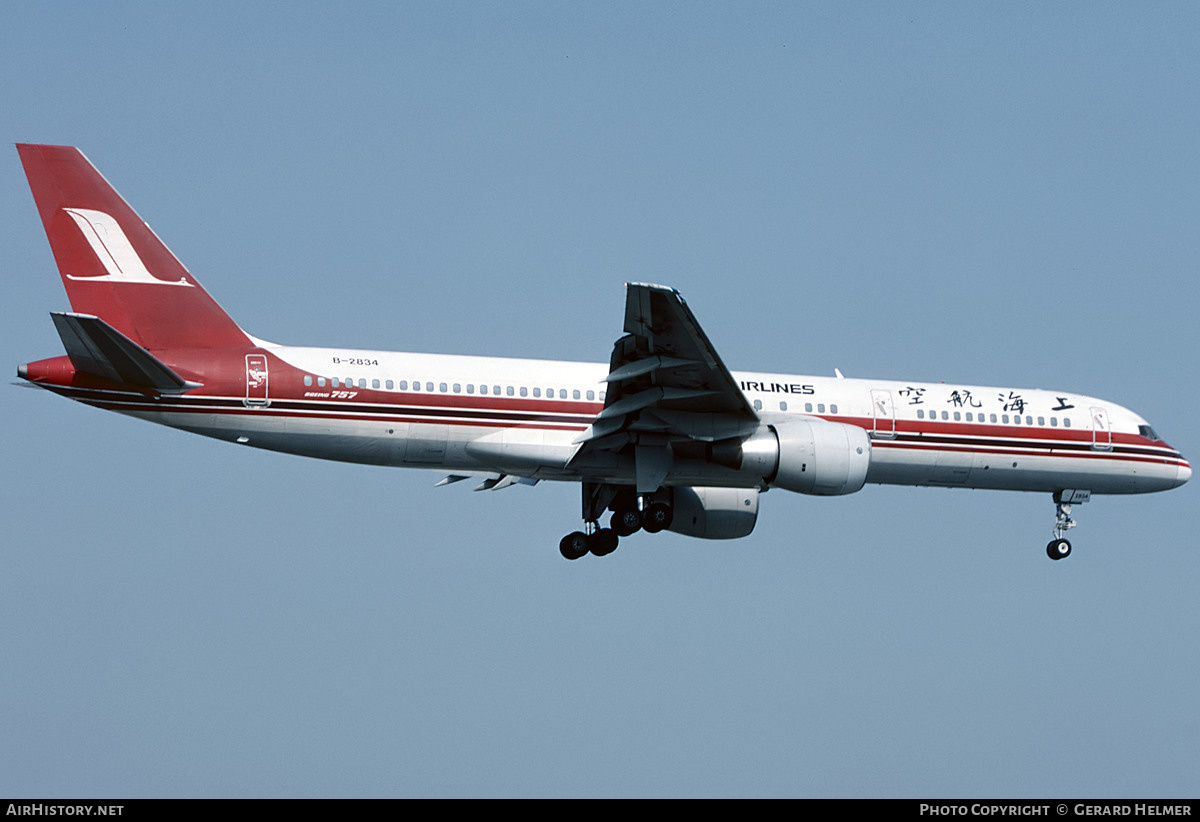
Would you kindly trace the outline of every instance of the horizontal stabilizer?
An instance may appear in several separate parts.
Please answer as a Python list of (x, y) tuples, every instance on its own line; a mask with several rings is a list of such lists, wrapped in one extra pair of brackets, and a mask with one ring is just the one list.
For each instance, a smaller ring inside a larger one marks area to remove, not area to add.
[(73, 366), (78, 371), (108, 379), (117, 382), (168, 394), (182, 393), (202, 385), (184, 379), (143, 348), (101, 319), (90, 315), (51, 311), (51, 316)]

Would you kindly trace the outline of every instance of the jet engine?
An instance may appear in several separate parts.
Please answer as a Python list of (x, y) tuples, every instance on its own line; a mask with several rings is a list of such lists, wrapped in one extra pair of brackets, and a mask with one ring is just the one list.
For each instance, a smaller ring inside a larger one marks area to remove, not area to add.
[(856, 426), (816, 419), (800, 419), (762, 426), (757, 432), (745, 440), (713, 443), (713, 461), (759, 479), (767, 485), (799, 493), (819, 495), (841, 495), (856, 492), (864, 486), (870, 461), (870, 441), (865, 431)]
[(673, 518), (669, 530), (689, 536), (707, 539), (733, 539), (750, 535), (756, 523), (759, 491), (754, 488), (697, 487), (679, 486), (671, 489)]

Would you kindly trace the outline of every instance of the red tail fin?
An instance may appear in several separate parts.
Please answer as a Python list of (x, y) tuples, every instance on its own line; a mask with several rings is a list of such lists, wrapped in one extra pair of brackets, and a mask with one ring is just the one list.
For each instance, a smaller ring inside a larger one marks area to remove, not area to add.
[(247, 336), (194, 279), (141, 218), (129, 206), (77, 148), (72, 147), (18, 144), (17, 148), (74, 312), (97, 316), (148, 350), (244, 346), (251, 343)]

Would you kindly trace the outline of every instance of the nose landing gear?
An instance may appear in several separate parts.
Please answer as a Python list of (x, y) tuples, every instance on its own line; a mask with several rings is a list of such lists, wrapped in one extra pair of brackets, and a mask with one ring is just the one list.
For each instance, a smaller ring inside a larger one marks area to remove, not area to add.
[(1054, 494), (1053, 498), (1056, 504), (1056, 520), (1054, 530), (1054, 539), (1049, 542), (1046, 549), (1048, 557), (1053, 560), (1059, 560), (1065, 558), (1071, 554), (1072, 548), (1070, 541), (1064, 538), (1064, 533), (1078, 524), (1071, 516), (1073, 504), (1081, 504), (1090, 500), (1090, 490), (1066, 489)]
[(1047, 553), (1051, 560), (1057, 560), (1062, 559), (1070, 555), (1071, 551), (1071, 545), (1070, 541), (1065, 539), (1056, 538), (1047, 545)]

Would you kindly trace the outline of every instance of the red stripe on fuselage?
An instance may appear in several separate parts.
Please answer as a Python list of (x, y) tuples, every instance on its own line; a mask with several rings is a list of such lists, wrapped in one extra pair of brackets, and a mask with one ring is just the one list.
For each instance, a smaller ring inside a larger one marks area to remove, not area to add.
[[(432, 422), (473, 427), (520, 427), (569, 431), (584, 431), (599, 410), (598, 404), (564, 403), (529, 400), (491, 404), (483, 397), (453, 397), (454, 403), (437, 403), (441, 396), (400, 394), (404, 398), (419, 398), (427, 402), (406, 404), (373, 402), (278, 399), (267, 407), (246, 408), (241, 397), (181, 395), (149, 401), (141, 394), (47, 386), (52, 390), (96, 407), (119, 412), (171, 412), (325, 420), (353, 420), (383, 422)], [(1092, 448), (1090, 431), (1068, 431), (1042, 428), (936, 424), (918, 425), (906, 420), (893, 437), (873, 438), (872, 448), (933, 452), (943, 451), (1011, 456), (1049, 456), (1164, 464), (1189, 465), (1177, 451), (1133, 435), (1114, 434), (1111, 449)], [(873, 420), (840, 416), (836, 421), (870, 430)], [(571, 410), (581, 407), (587, 410), (571, 414)]]

